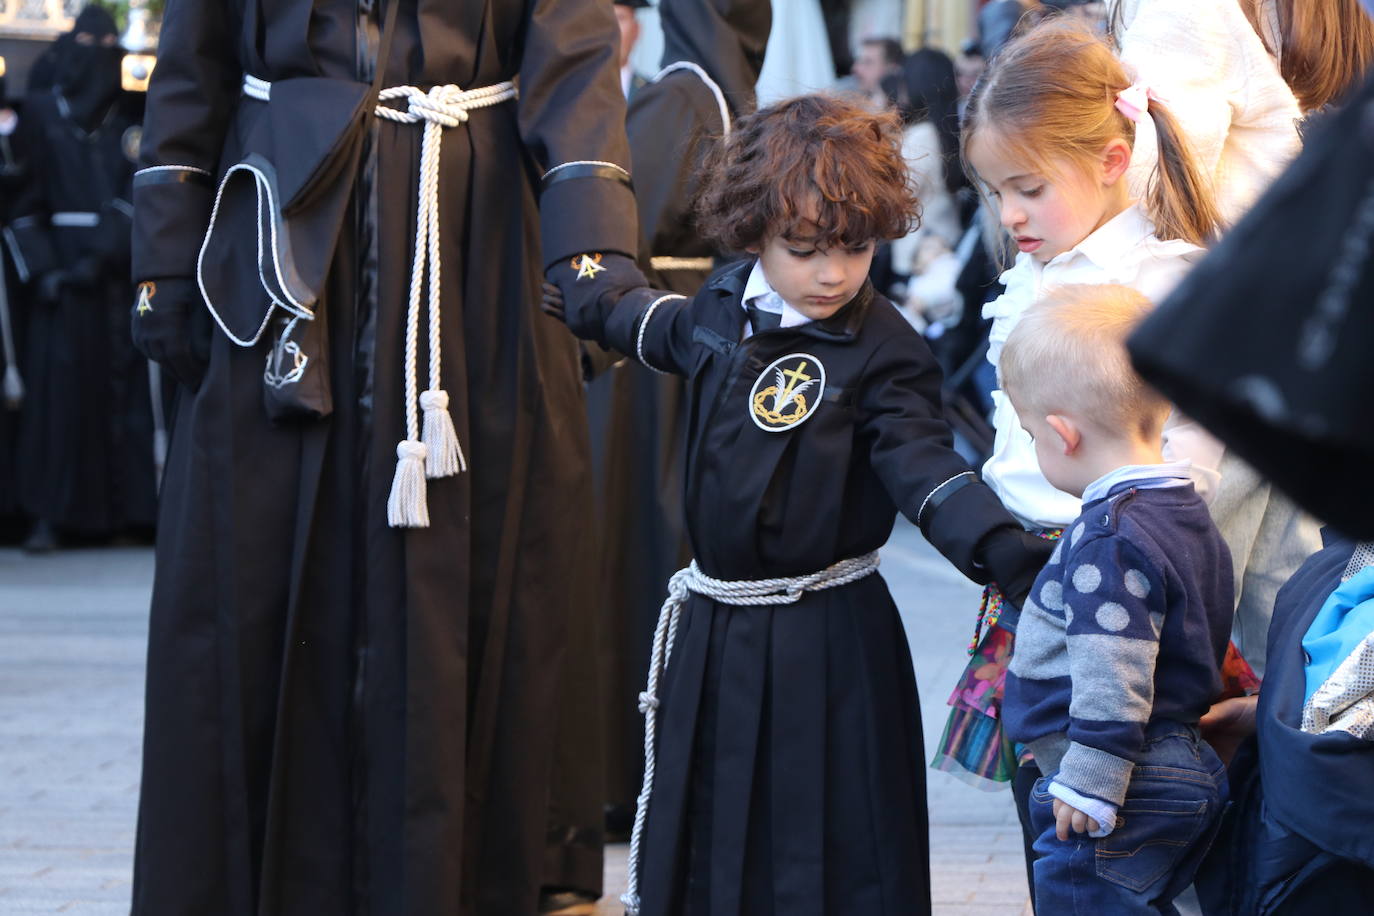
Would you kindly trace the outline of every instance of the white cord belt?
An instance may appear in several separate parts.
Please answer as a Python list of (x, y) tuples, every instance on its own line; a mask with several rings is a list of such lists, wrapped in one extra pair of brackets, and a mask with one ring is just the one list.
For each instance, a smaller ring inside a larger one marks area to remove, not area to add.
[[(456, 85), (435, 86), (426, 92), (410, 85), (386, 89), (380, 93), (379, 100), (406, 99), (405, 111), (378, 104), (376, 115), (401, 124), (424, 123), (418, 190), (416, 235), (407, 313), (405, 361), (406, 438), (397, 445), (398, 463), (388, 503), (388, 521), (392, 527), (429, 527), (425, 479), (452, 476), (468, 468), (448, 410), (449, 396), (441, 386), (441, 268), (438, 187), (442, 129), (466, 124), (471, 110), (489, 107), (517, 97), (514, 83), (506, 82), (465, 92)], [(421, 286), (427, 266), (429, 274), (427, 305), (429, 321), (429, 386), (418, 398), (424, 417), (422, 439), (417, 419), (417, 351)]]
[[(417, 220), (406, 322), (405, 368), (406, 438), (397, 445), (398, 462), (388, 502), (388, 521), (392, 527), (429, 527), (426, 478), (450, 477), (468, 468), (449, 411), (449, 396), (441, 386), (441, 268), (438, 190), (442, 130), (466, 124), (470, 111), (499, 104), (518, 96), (515, 85), (509, 81), (468, 91), (451, 84), (432, 87), (427, 92), (411, 85), (389, 88), (380, 93), (379, 102), (405, 99), (406, 109), (377, 104), (376, 116), (402, 124), (424, 123), (417, 195)], [(428, 388), (417, 395), (419, 312), (426, 267), (429, 281), (427, 290), (429, 371)], [(270, 102), (271, 82), (245, 74), (242, 93), (254, 99)], [(422, 436), (417, 414), (417, 402), (424, 415)]]
[(669, 583), (669, 593), (660, 613), (654, 636), (646, 690), (639, 695), (639, 708), (645, 717), (645, 761), (642, 787), (638, 797), (627, 864), (627, 892), (620, 898), (629, 916), (638, 916), (641, 902), (638, 890), (641, 847), (655, 772), (656, 730), (659, 688), (674, 644), (682, 607), (693, 592), (725, 604), (741, 606), (776, 606), (796, 603), (806, 593), (847, 585), (876, 572), (880, 556), (875, 552), (840, 561), (818, 572), (803, 576), (752, 580), (720, 580), (702, 573), (696, 562), (674, 574)]

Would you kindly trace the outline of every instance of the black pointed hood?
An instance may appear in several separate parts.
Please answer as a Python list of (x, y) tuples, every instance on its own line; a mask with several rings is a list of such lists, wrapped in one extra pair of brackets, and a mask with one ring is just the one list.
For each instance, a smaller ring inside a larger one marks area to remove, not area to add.
[(120, 90), (121, 82), (121, 63), (124, 53), (118, 42), (116, 22), (107, 10), (92, 5), (85, 7), (77, 17), (72, 29), (57, 51), (54, 81), (70, 111), (70, 117), (86, 130), (94, 129), (105, 116)]
[(761, 71), (771, 26), (772, 13), (770, 0), (662, 0), (659, 7), (664, 35), (663, 67), (681, 61), (696, 63), (720, 86), (734, 114), (747, 113), (755, 108), (755, 85)]

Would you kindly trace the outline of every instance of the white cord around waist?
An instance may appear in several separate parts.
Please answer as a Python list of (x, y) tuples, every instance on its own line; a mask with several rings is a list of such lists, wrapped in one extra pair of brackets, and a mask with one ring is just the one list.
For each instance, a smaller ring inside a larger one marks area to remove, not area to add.
[[(403, 124), (424, 123), (417, 193), (417, 222), (407, 310), (405, 361), (406, 437), (397, 446), (398, 462), (388, 502), (388, 522), (393, 527), (429, 527), (426, 479), (451, 476), (468, 469), (449, 411), (449, 396), (441, 386), (441, 268), (438, 190), (442, 129), (465, 125), (472, 110), (496, 105), (517, 97), (516, 85), (508, 81), (468, 91), (452, 84), (436, 86), (426, 91), (410, 85), (381, 90), (375, 113), (380, 118)], [(426, 268), (429, 274), (427, 301), (429, 320), (429, 388), (417, 395), (418, 334), (420, 303)], [(271, 104), (271, 82), (245, 74), (242, 86), (243, 95)], [(416, 404), (425, 412), (422, 438)], [(405, 109), (379, 104), (404, 99)]]
[[(388, 504), (389, 524), (394, 527), (429, 527), (425, 478), (450, 477), (468, 468), (449, 410), (449, 396), (441, 385), (441, 269), (438, 185), (442, 130), (467, 123), (469, 111), (495, 105), (516, 97), (515, 85), (505, 82), (467, 92), (454, 85), (435, 86), (427, 92), (412, 86), (390, 88), (380, 92), (380, 102), (404, 98), (408, 107), (403, 110), (379, 104), (375, 111), (379, 117), (402, 124), (424, 123), (417, 198), (417, 221), (407, 314), (405, 360), (406, 438), (397, 445), (398, 463)], [(427, 305), (429, 320), (429, 386), (417, 399), (424, 414), (423, 435), (421, 439), (416, 408), (419, 315), (422, 283), (427, 266), (429, 274)]]
[(697, 593), (721, 603), (739, 606), (776, 606), (796, 603), (806, 593), (847, 585), (874, 573), (879, 565), (879, 554), (875, 551), (858, 557), (840, 561), (818, 572), (803, 576), (750, 580), (721, 580), (706, 575), (695, 562), (671, 576), (668, 596), (661, 610), (654, 636), (646, 690), (639, 695), (639, 708), (645, 717), (645, 760), (643, 780), (632, 831), (627, 866), (627, 891), (621, 898), (628, 916), (638, 916), (641, 902), (638, 890), (641, 848), (655, 771), (657, 709), (659, 705), (658, 691), (674, 644), (681, 611), (691, 593)]

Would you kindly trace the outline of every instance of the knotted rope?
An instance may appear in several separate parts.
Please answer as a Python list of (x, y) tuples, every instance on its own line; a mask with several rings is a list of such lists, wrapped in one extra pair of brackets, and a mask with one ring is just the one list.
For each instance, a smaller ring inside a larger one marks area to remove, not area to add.
[[(450, 477), (468, 468), (449, 410), (449, 395), (441, 386), (441, 266), (438, 191), (442, 130), (466, 124), (469, 111), (495, 105), (516, 97), (515, 85), (505, 82), (467, 92), (452, 84), (432, 87), (428, 92), (409, 85), (385, 89), (378, 95), (381, 102), (404, 98), (408, 106), (403, 110), (379, 103), (375, 111), (378, 117), (402, 124), (424, 123), (417, 197), (416, 232), (406, 322), (405, 364), (406, 438), (397, 446), (398, 462), (388, 503), (388, 521), (392, 527), (429, 527), (425, 478)], [(427, 267), (429, 280), (427, 293), (429, 369), (428, 388), (417, 396), (417, 373), (420, 300)], [(422, 438), (417, 413), (417, 401), (424, 414)]]
[(878, 569), (879, 557), (877, 551), (858, 557), (840, 561), (818, 572), (798, 577), (784, 577), (754, 580), (723, 580), (714, 578), (702, 572), (695, 560), (670, 578), (667, 598), (661, 609), (655, 632), (646, 688), (639, 696), (639, 710), (645, 717), (645, 756), (644, 775), (632, 831), (627, 867), (627, 891), (621, 898), (628, 916), (638, 916), (641, 902), (638, 890), (642, 839), (654, 781), (658, 692), (675, 640), (682, 607), (693, 592), (725, 604), (740, 606), (774, 606), (794, 604), (806, 593), (843, 586), (868, 576)]

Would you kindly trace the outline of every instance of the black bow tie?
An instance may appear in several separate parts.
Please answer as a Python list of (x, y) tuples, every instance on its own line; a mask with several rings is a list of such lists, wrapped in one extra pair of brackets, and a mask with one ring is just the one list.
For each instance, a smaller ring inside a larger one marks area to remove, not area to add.
[(772, 329), (780, 326), (782, 317), (780, 313), (763, 310), (751, 302), (745, 305), (746, 310), (754, 333)]

